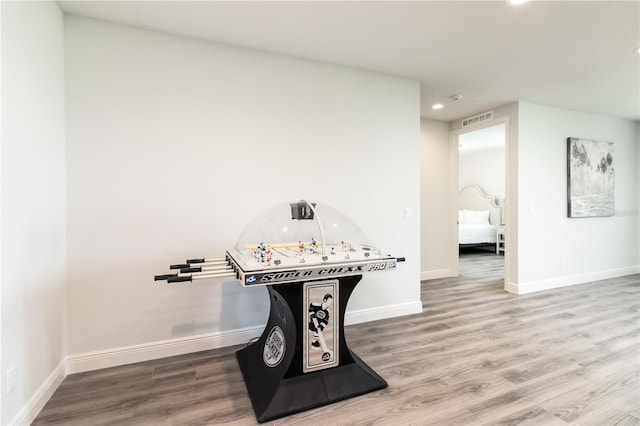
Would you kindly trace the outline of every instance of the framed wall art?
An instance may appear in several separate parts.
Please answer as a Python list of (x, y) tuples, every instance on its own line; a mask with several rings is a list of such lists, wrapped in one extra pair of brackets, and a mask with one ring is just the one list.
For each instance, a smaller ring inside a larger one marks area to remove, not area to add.
[(610, 142), (577, 138), (567, 138), (567, 156), (568, 218), (614, 216), (614, 189), (615, 185), (614, 162), (614, 144)]

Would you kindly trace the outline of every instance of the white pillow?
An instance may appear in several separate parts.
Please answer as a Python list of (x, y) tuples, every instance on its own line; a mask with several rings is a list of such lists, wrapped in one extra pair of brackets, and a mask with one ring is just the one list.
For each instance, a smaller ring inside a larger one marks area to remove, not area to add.
[(464, 214), (466, 221), (465, 223), (470, 224), (478, 224), (489, 225), (489, 210), (482, 211), (468, 210), (464, 210)]
[(465, 210), (459, 210), (458, 217), (458, 223), (461, 224), (466, 224), (466, 217)]

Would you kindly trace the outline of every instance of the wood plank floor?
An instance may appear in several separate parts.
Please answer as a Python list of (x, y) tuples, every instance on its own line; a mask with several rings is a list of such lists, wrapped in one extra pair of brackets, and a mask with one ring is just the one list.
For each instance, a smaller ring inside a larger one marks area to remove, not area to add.
[[(502, 290), (503, 258), (486, 251), (461, 257), (460, 277), (422, 282), (423, 314), (348, 326), (345, 332), (351, 349), (390, 383), (387, 389), (273, 421), (274, 425), (333, 425), (337, 424), (416, 425), (640, 425), (640, 275), (630, 276), (515, 297)], [(234, 354), (238, 347), (231, 347), (67, 376), (35, 421), (34, 425), (198, 425), (219, 424), (250, 425), (257, 424)]]

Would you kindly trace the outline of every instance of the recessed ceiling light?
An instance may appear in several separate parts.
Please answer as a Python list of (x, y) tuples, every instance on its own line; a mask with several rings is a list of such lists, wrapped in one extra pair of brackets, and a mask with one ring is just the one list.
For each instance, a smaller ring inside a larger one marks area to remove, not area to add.
[(636, 47), (638, 48), (634, 49), (634, 53), (640, 55), (640, 47)]
[(514, 6), (521, 5), (528, 2), (530, 0), (508, 0), (508, 2), (509, 4)]
[(432, 109), (438, 110), (443, 108), (445, 106), (442, 104), (437, 103), (439, 104), (434, 104), (432, 107)]

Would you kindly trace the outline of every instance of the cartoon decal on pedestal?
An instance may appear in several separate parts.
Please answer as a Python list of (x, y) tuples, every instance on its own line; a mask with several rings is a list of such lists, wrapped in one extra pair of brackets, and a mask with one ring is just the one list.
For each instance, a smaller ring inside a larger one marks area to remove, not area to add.
[(304, 284), (304, 306), (307, 311), (307, 326), (305, 330), (303, 342), (304, 349), (303, 372), (309, 372), (338, 366), (339, 356), (338, 352), (339, 308), (338, 297), (339, 293), (338, 288), (339, 284), (338, 280), (316, 282), (308, 282)]

